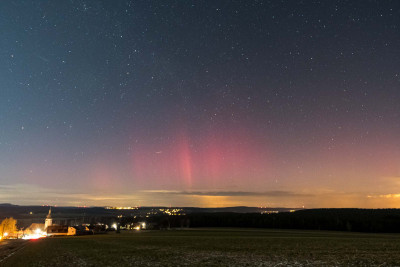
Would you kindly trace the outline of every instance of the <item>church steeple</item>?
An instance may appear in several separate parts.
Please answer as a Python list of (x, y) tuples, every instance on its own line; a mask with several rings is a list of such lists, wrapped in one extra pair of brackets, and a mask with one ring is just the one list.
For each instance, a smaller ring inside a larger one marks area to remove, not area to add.
[(51, 208), (50, 206), (49, 212), (47, 216), (47, 219), (51, 219)]
[(50, 206), (49, 212), (45, 220), (45, 229), (46, 231), (47, 227), (52, 225), (51, 209), (51, 208)]

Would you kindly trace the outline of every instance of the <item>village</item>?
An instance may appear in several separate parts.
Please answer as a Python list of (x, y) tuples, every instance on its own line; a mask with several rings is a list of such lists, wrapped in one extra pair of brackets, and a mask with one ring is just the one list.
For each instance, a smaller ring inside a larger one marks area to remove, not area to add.
[(43, 223), (33, 223), (28, 227), (17, 229), (17, 220), (12, 218), (7, 218), (2, 221), (0, 225), (0, 240), (9, 239), (36, 239), (48, 237), (63, 236), (89, 235), (98, 234), (104, 234), (108, 232), (114, 232), (118, 233), (122, 230), (135, 230), (137, 231), (146, 229), (147, 223), (144, 221), (126, 224), (122, 228), (118, 222), (114, 222), (110, 225), (103, 223), (72, 225), (54, 223), (52, 216), (51, 206)]
[(206, 208), (180, 207), (144, 207), (132, 206), (80, 207), (64, 207), (43, 205), (41, 206), (22, 206), (7, 204), (0, 204), (0, 240), (11, 239), (25, 240), (49, 237), (91, 235), (117, 233), (124, 231), (159, 230), (178, 229), (193, 227), (213, 226), (215, 223), (213, 217), (204, 214), (212, 214), (235, 213), (242, 214), (251, 213), (263, 215), (275, 214), (288, 212), (292, 213), (301, 209), (291, 208), (250, 207)]

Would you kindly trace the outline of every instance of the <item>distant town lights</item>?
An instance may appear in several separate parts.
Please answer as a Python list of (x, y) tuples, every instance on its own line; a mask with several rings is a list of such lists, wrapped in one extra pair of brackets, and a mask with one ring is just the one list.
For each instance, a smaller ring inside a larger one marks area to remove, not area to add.
[(138, 209), (138, 207), (106, 207), (106, 209), (112, 209), (123, 210), (127, 210)]

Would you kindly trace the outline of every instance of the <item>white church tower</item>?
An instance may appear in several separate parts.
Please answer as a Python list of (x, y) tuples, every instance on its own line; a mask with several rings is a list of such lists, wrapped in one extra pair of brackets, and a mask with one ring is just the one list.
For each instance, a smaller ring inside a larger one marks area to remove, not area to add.
[(50, 206), (49, 212), (45, 220), (45, 228), (44, 226), (45, 230), (46, 230), (48, 226), (51, 226), (52, 224), (51, 209), (51, 208)]

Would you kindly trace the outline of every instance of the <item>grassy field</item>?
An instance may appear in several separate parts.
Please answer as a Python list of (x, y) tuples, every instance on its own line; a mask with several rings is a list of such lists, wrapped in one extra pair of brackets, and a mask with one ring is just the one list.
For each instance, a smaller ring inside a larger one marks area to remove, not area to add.
[(400, 266), (400, 235), (308, 231), (274, 230), (222, 229), (199, 229), (197, 230), (182, 230), (127, 232), (119, 234), (88, 236), (49, 238), (40, 240), (31, 241), (23, 248), (0, 264), (4, 266), (153, 266), (287, 266), (330, 266), (334, 265), (381, 266)]

